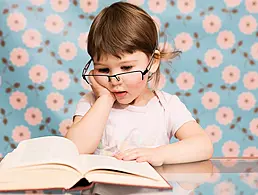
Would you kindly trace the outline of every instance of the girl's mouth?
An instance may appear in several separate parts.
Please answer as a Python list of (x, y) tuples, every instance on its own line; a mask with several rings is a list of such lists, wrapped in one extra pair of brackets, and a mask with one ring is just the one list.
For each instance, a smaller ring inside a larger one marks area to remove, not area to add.
[(115, 96), (120, 98), (124, 97), (127, 93), (126, 91), (123, 91), (119, 92), (114, 92), (114, 94)]

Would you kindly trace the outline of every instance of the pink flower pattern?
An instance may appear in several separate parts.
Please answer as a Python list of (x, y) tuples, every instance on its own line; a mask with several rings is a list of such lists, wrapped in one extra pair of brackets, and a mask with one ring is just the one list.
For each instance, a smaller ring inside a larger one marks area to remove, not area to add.
[(239, 162), (235, 159), (224, 159), (226, 160), (222, 160), (221, 163), (224, 167), (233, 167)]
[(64, 42), (60, 44), (59, 48), (58, 53), (62, 59), (63, 58), (65, 60), (69, 61), (73, 59), (74, 59), (74, 58), (77, 54), (77, 49), (74, 43), (68, 42)]
[(31, 4), (36, 6), (40, 6), (46, 3), (46, 0), (30, 0)]
[(52, 74), (52, 79), (51, 79), (53, 87), (54, 87), (59, 90), (63, 90), (67, 88), (68, 87), (69, 87), (70, 82), (70, 78), (68, 74), (66, 72), (62, 71), (58, 71)]
[(91, 13), (96, 11), (98, 7), (98, 0), (80, 0), (80, 7), (83, 11), (83, 12), (87, 13)]
[(167, 5), (167, 1), (165, 0), (150, 0), (148, 1), (149, 9), (154, 13), (161, 13), (165, 10)]
[(221, 109), (220, 107), (216, 113), (216, 119), (218, 122), (219, 123), (223, 125), (227, 125), (232, 122), (232, 121), (234, 117), (234, 113), (232, 109), (228, 107), (221, 107)]
[(223, 61), (223, 56), (221, 52), (219, 50), (215, 49), (209, 49), (205, 54), (205, 58), (204, 60), (207, 65), (208, 66), (212, 68), (215, 68), (220, 66), (220, 65)]
[(28, 102), (28, 99), (25, 93), (18, 91), (14, 91), (16, 92), (13, 92), (9, 98), (10, 105), (15, 109), (17, 110), (21, 110), (21, 109), (25, 108)]
[(57, 93), (52, 92), (54, 93), (50, 93), (47, 97), (46, 101), (45, 102), (48, 108), (53, 111), (58, 111), (62, 108), (64, 107), (64, 103), (65, 103), (63, 95), (60, 95), (62, 94), (55, 92)]
[(28, 124), (32, 125), (33, 126), (40, 124), (42, 120), (43, 119), (41, 110), (37, 108), (33, 107), (29, 108), (28, 108), (25, 113), (24, 116), (24, 117)]
[(205, 108), (209, 110), (213, 109), (218, 107), (220, 102), (220, 98), (219, 94), (215, 92), (209, 91), (210, 92), (206, 92), (202, 97), (202, 103)]
[(233, 182), (223, 181), (225, 182), (221, 182), (215, 185), (214, 190), (214, 195), (232, 195), (236, 194), (236, 188), (235, 184), (231, 183)]
[(177, 86), (182, 90), (189, 90), (193, 88), (195, 81), (195, 80), (194, 76), (190, 73), (186, 72), (182, 72), (176, 79)]
[(254, 135), (258, 136), (258, 118), (254, 118), (251, 122), (250, 121), (249, 128)]
[(57, 34), (61, 32), (64, 28), (64, 22), (62, 18), (60, 16), (56, 15), (50, 15), (46, 18), (45, 25), (46, 30), (52, 33)]
[[(244, 172), (246, 173), (241, 173), (240, 175), (240, 179), (250, 187), (253, 189), (257, 189), (258, 174), (255, 172), (256, 173), (251, 172), (251, 173), (246, 172), (248, 173)], [(257, 193), (255, 194), (257, 195)]]
[(228, 7), (232, 7), (239, 6), (242, 0), (224, 0), (224, 1), (227, 6)]
[(70, 2), (69, 0), (50, 0), (50, 3), (53, 10), (57, 12), (64, 12), (69, 8)]
[(72, 119), (66, 119), (62, 121), (59, 125), (59, 131), (63, 137), (64, 136), (65, 136), (68, 131), (70, 128), (73, 122), (72, 123)]
[(226, 157), (237, 157), (239, 155), (240, 151), (240, 146), (237, 142), (233, 141), (230, 140), (230, 141), (225, 142), (222, 148), (223, 155)]
[(214, 34), (215, 33), (219, 31), (221, 27), (222, 23), (220, 18), (217, 16), (212, 14), (210, 15), (205, 16), (204, 21), (203, 19), (202, 25), (206, 33)]
[(48, 77), (48, 71), (45, 66), (37, 64), (38, 65), (34, 65), (29, 71), (29, 77), (32, 81), (34, 83), (40, 84), (44, 82), (45, 82)]
[(85, 51), (87, 51), (87, 45), (88, 33), (80, 33), (80, 34), (77, 41), (78, 41), (78, 44), (80, 48), (81, 49)]
[(193, 45), (193, 41), (191, 36), (187, 33), (184, 32), (179, 34), (175, 37), (175, 44), (176, 48), (184, 52), (188, 51), (192, 46)]
[(144, 0), (127, 0), (127, 2), (135, 5), (140, 6), (144, 4)]
[(31, 48), (39, 47), (42, 41), (41, 35), (39, 31), (34, 29), (28, 29), (30, 30), (26, 30), (23, 35), (22, 38), (23, 43), (28, 47)]
[(180, 12), (184, 14), (188, 14), (192, 12), (193, 12), (194, 8), (195, 10), (196, 4), (195, 0), (179, 0), (181, 1), (177, 1), (177, 6)]
[(247, 88), (249, 90), (254, 90), (258, 88), (258, 72), (252, 71), (247, 73), (246, 73), (243, 78), (243, 82), (246, 89)]
[(257, 42), (253, 44), (251, 48), (251, 53), (252, 57), (256, 60), (258, 60), (258, 42)]
[(230, 31), (221, 31), (218, 36), (217, 39), (217, 43), (220, 47), (222, 49), (228, 49), (232, 48), (235, 42), (235, 35)]
[(245, 16), (240, 19), (239, 24), (240, 25), (238, 25), (241, 32), (247, 35), (251, 35), (257, 28), (257, 22), (255, 18), (251, 15), (247, 15), (249, 16)]
[(15, 48), (11, 51), (10, 55), (10, 59), (13, 64), (18, 67), (21, 67), (26, 65), (29, 61), (29, 55), (27, 51), (25, 49), (21, 48)]
[(30, 139), (31, 135), (31, 133), (28, 127), (21, 125), (20, 126), (16, 126), (12, 131), (12, 137), (15, 142), (18, 143), (24, 140)]
[(12, 13), (8, 16), (7, 20), (7, 24), (10, 29), (11, 30), (15, 32), (18, 32), (24, 29), (25, 29), (25, 28), (27, 24), (27, 20), (23, 14), (21, 13)]
[(240, 109), (248, 111), (254, 107), (256, 103), (256, 100), (254, 95), (250, 92), (244, 92), (239, 95), (237, 100), (238, 106)]
[(240, 70), (235, 66), (230, 65), (230, 66), (225, 67), (223, 71), (222, 72), (222, 79), (223, 79), (225, 83), (230, 84), (236, 83), (240, 78)]
[(205, 131), (208, 135), (213, 143), (216, 143), (220, 141), (222, 137), (222, 132), (219, 126), (214, 125), (210, 125), (206, 127)]
[(248, 148), (244, 149), (242, 156), (247, 157), (257, 157), (258, 155), (258, 149), (256, 147), (252, 146), (249, 146), (251, 147), (246, 147)]
[(254, 14), (258, 13), (258, 0), (245, 0), (245, 2), (246, 10), (250, 13)]

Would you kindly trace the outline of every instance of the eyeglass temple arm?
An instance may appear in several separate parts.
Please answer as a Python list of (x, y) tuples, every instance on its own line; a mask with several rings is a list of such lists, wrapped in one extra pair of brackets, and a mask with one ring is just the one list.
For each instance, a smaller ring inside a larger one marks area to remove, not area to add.
[(92, 57), (88, 62), (83, 69), (82, 75), (86, 75), (85, 74), (87, 71), (89, 67), (92, 60)]

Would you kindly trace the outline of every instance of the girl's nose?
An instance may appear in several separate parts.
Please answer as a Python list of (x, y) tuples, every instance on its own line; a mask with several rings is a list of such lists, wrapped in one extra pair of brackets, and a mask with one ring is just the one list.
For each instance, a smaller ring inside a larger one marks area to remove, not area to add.
[(111, 76), (113, 77), (109, 77), (109, 83), (110, 81), (112, 85), (116, 85), (121, 83), (122, 81), (121, 76), (115, 75)]

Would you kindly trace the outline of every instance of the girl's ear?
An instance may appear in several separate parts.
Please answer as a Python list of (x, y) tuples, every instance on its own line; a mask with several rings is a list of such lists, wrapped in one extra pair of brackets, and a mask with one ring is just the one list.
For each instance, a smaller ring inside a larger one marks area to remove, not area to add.
[(151, 73), (155, 73), (157, 70), (160, 64), (160, 51), (159, 50), (155, 50), (153, 58), (153, 60), (150, 71)]

